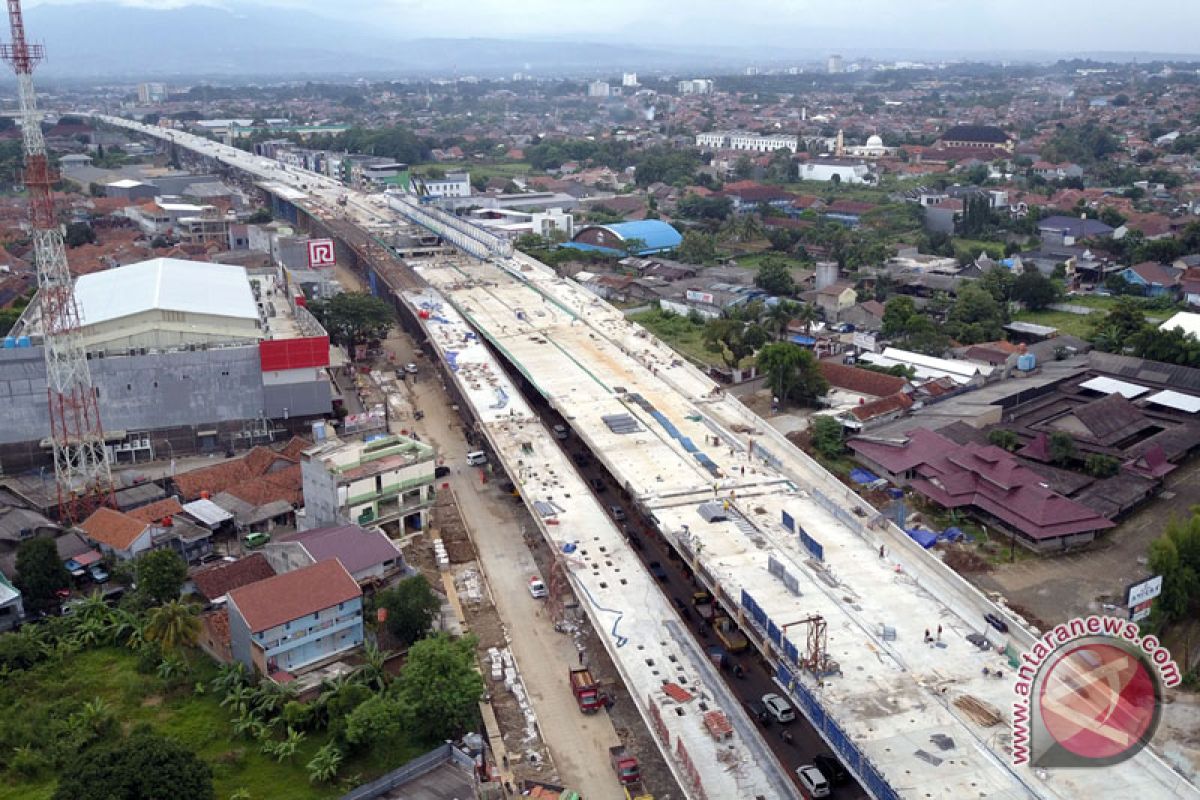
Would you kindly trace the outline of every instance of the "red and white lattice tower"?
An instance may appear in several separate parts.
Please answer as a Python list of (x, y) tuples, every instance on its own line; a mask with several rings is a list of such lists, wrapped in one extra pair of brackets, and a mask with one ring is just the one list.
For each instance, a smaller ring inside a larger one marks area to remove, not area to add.
[(55, 213), (52, 192), (52, 182), (32, 78), (34, 65), (44, 57), (43, 46), (26, 42), (20, 0), (7, 0), (12, 43), (0, 46), (0, 58), (12, 65), (18, 80), (25, 162), (24, 180), (30, 204), (39, 289), (38, 296), (44, 344), (50, 424), (61, 522), (78, 522), (98, 506), (112, 504), (113, 486), (99, 415), (97, 397), (79, 330), (79, 315), (64, 246), (63, 233)]

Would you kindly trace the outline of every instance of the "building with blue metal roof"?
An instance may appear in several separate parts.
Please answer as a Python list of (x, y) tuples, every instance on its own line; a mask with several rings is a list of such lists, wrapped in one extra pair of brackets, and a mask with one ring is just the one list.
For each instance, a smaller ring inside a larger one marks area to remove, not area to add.
[(644, 256), (664, 252), (678, 247), (682, 240), (681, 234), (669, 224), (660, 220), (641, 220), (611, 224), (586, 226), (579, 230), (572, 240), (562, 246), (583, 250), (589, 250), (615, 254)]

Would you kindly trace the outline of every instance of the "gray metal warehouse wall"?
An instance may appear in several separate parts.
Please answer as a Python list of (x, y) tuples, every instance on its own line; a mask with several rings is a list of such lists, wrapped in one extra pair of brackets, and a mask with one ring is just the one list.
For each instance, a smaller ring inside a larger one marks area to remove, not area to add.
[[(264, 404), (258, 348), (252, 346), (198, 351), (96, 359), (90, 362), (94, 382), (100, 391), (100, 413), (105, 429), (135, 431), (256, 418), (269, 411)], [(5, 409), (0, 424), (0, 444), (39, 440), (49, 434), (44, 364), (41, 348), (0, 349), (0, 408)], [(296, 415), (313, 412), (297, 411)]]

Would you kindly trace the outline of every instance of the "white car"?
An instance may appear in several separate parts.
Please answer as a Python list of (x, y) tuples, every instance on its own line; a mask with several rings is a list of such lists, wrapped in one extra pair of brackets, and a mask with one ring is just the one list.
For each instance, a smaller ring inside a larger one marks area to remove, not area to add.
[(415, 363), (408, 363), (403, 368), (405, 373), (412, 374), (417, 374), (418, 368)]
[(543, 599), (548, 597), (548, 591), (544, 583), (540, 577), (535, 575), (530, 578), (528, 585), (531, 596), (535, 599)]
[(795, 713), (793, 708), (784, 698), (777, 694), (773, 693), (762, 695), (761, 701), (776, 722), (783, 724), (791, 722), (795, 719)]
[(796, 774), (807, 796), (816, 799), (829, 797), (831, 793), (830, 784), (822, 772), (812, 765), (804, 765), (796, 769)]

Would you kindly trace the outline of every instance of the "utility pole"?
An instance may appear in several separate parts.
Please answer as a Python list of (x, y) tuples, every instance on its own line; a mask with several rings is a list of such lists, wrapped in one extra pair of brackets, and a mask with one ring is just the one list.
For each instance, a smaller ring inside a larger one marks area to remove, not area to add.
[(34, 65), (45, 57), (43, 45), (27, 43), (20, 0), (7, 0), (12, 43), (0, 46), (0, 57), (12, 66), (18, 81), (25, 166), (24, 182), (29, 199), (39, 288), (38, 295), (45, 358), (50, 425), (61, 523), (79, 522), (99, 505), (114, 505), (112, 478), (99, 415), (98, 402), (79, 329), (80, 319), (64, 245), (63, 232), (55, 214), (50, 171), (32, 77)]

